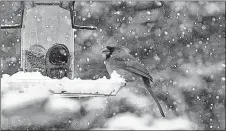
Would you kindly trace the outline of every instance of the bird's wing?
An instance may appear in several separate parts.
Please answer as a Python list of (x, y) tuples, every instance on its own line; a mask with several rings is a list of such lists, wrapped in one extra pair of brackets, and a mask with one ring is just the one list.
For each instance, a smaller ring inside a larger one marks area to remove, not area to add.
[(117, 63), (116, 65), (120, 68), (122, 68), (129, 71), (142, 76), (146, 77), (150, 80), (153, 81), (153, 79), (146, 68), (140, 63), (132, 56), (128, 55), (127, 55), (123, 57), (119, 57), (113, 58)]

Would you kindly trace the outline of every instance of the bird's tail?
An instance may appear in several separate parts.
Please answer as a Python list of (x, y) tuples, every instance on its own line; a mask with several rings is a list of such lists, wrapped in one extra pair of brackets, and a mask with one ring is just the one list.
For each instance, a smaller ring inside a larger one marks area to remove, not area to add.
[(147, 78), (143, 78), (145, 86), (147, 87), (147, 89), (150, 93), (157, 105), (162, 116), (165, 117), (165, 115), (158, 100), (156, 96), (150, 87), (151, 87), (148, 79)]

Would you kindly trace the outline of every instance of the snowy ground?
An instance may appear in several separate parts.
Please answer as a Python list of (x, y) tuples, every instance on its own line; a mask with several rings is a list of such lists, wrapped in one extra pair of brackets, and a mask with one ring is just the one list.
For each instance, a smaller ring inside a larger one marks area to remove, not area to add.
[(114, 90), (115, 87), (121, 87), (125, 81), (115, 72), (111, 75), (111, 79), (101, 78), (97, 80), (84, 80), (78, 79), (70, 80), (66, 78), (59, 80), (55, 80), (42, 76), (39, 72), (27, 73), (19, 72), (11, 76), (4, 74), (1, 80), (2, 81), (1, 88), (2, 86), (1, 95), (1, 105), (2, 109), (1, 116), (2, 119), (1, 124), (2, 129), (40, 129), (44, 128), (53, 129), (143, 129), (154, 130), (158, 129), (162, 130), (185, 129), (195, 129), (195, 124), (188, 120), (187, 116), (170, 117), (166, 114), (167, 118), (162, 118), (159, 114), (154, 102), (147, 99), (147, 97), (134, 94), (128, 90), (122, 88), (116, 96), (102, 97), (78, 98), (66, 98), (52, 95), (51, 91), (58, 92), (64, 90), (77, 92), (77, 89), (83, 90), (90, 88), (89, 92), (95, 91), (95, 87), (99, 92), (105, 93), (109, 92), (108, 89)]

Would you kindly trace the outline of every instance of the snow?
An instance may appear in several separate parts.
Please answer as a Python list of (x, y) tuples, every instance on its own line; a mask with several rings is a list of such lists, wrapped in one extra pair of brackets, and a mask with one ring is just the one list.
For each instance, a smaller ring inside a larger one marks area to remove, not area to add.
[[(155, 81), (151, 85), (159, 99), (167, 118), (162, 119), (156, 106), (152, 99), (147, 99), (145, 95), (140, 95), (134, 94), (122, 87), (116, 96), (106, 97), (84, 97), (89, 95), (88, 93), (81, 98), (66, 98), (70, 95), (52, 94), (54, 92), (60, 93), (63, 90), (79, 92), (94, 92), (93, 88), (102, 92), (109, 92), (112, 84), (111, 79), (101, 78), (107, 83), (101, 84), (99, 79), (94, 82), (92, 81), (77, 79), (71, 80), (63, 79), (59, 81), (55, 80), (46, 80), (46, 78), (39, 80), (27, 80), (23, 84), (20, 78), (10, 82), (11, 76), (4, 75), (9, 80), (5, 82), (4, 88), (1, 92), (3, 101), (2, 124), (2, 129), (15, 129), (19, 128), (28, 129), (38, 128), (57, 129), (91, 129), (95, 127), (103, 129), (160, 129), (164, 130), (169, 129), (211, 129), (225, 129), (225, 108), (224, 103), (225, 91), (225, 73), (224, 46), (225, 40), (224, 36), (225, 32), (225, 4), (221, 2), (159, 2), (159, 5), (164, 4), (161, 8), (156, 7), (157, 3), (149, 2), (135, 2), (127, 1), (123, 2), (75, 2), (76, 18), (77, 25), (94, 25), (98, 27), (95, 31), (80, 30), (74, 29), (76, 56), (78, 59), (74, 61), (76, 76), (88, 79), (96, 79), (107, 74), (101, 56), (101, 50), (107, 45), (121, 44), (131, 49), (131, 53), (141, 60), (149, 70)], [(19, 70), (20, 60), (20, 47), (21, 41), (20, 30), (3, 30), (4, 37), (2, 46), (3, 56), (1, 63), (2, 72), (12, 75)], [(12, 9), (10, 2), (3, 2), (3, 25), (12, 25), (12, 20), (15, 24), (20, 22), (21, 11), (16, 1)], [(36, 22), (40, 21), (41, 17), (37, 15), (31, 16)], [(47, 42), (51, 42), (52, 38), (46, 36), (42, 38)], [(55, 26), (48, 25), (51, 31)], [(146, 47), (152, 49), (144, 52)], [(153, 5), (154, 9), (146, 8)], [(46, 20), (51, 23), (54, 19)], [(192, 125), (190, 121), (198, 125)], [(68, 41), (63, 33), (62, 36)], [(66, 19), (64, 13), (62, 18)], [(185, 117), (180, 116), (188, 116), (189, 120)], [(212, 102), (214, 106), (209, 106)], [(147, 25), (142, 22), (148, 22)], [(10, 59), (15, 56), (16, 59)], [(146, 56), (147, 51), (149, 56)], [(82, 89), (75, 88), (75, 86)]]
[[(79, 111), (81, 107), (79, 102), (68, 98), (65, 98), (63, 99), (59, 97), (50, 97), (50, 99), (49, 99), (47, 104), (46, 102), (45, 110), (48, 112), (56, 114), (61, 113), (65, 112), (63, 111), (72, 112), (77, 112)], [(65, 104), (62, 104), (63, 103)]]
[(219, 99), (219, 96), (216, 96), (216, 99)]
[(95, 98), (88, 100), (83, 103), (83, 105), (86, 109), (88, 111), (96, 110), (97, 109), (106, 108), (106, 101), (107, 103), (106, 99), (104, 99), (100, 97), (95, 97)]
[[(104, 129), (146, 129), (150, 130), (155, 129), (193, 129), (190, 121), (186, 118), (165, 119), (159, 118), (153, 121), (153, 116), (149, 113), (146, 112), (151, 110), (147, 108), (150, 104), (150, 102), (147, 97), (137, 95), (131, 92), (127, 89), (121, 89), (117, 96), (107, 97), (92, 97), (84, 101), (85, 100), (66, 98), (53, 95), (49, 90), (60, 91), (59, 89), (67, 90), (68, 92), (73, 91), (85, 91), (90, 92), (94, 91), (94, 88), (99, 91), (104, 92), (115, 89), (125, 83), (124, 79), (114, 71), (111, 75), (111, 79), (106, 79), (106, 77), (100, 78), (96, 80), (84, 80), (77, 78), (71, 80), (67, 78), (59, 79), (51, 79), (45, 76), (43, 76), (38, 72), (19, 72), (11, 76), (3, 74), (1, 87), (2, 86), (1, 94), (2, 102), (2, 126), (9, 128), (11, 124), (15, 127), (37, 125), (35, 126), (44, 125), (50, 125), (59, 121), (67, 120), (73, 116), (78, 116), (83, 107), (88, 114), (83, 118), (78, 118), (82, 120), (73, 120), (68, 122), (77, 126), (87, 124), (86, 126), (90, 126), (95, 119), (97, 119), (103, 115), (106, 110), (109, 113), (114, 112), (114, 117), (109, 118), (104, 124)], [(122, 106), (120, 102), (121, 100), (125, 100), (127, 104), (135, 107), (137, 111), (144, 111), (140, 117), (130, 113), (124, 113), (117, 115), (118, 106)], [(72, 129), (80, 129), (80, 127), (72, 127)], [(154, 112), (158, 112), (155, 108)]]
[(151, 126), (148, 122), (150, 118), (151, 119), (150, 115), (146, 114), (142, 117), (139, 117), (133, 114), (129, 113), (126, 113), (122, 115), (118, 115), (118, 116), (111, 119), (107, 122), (105, 126), (107, 127), (106, 129), (127, 130), (187, 130), (192, 129), (192, 123), (187, 120), (187, 118), (180, 117), (173, 120), (167, 120), (159, 119), (153, 122), (153, 123)]
[(2, 110), (3, 113), (8, 114), (6, 115), (12, 114), (18, 110), (18, 109), (22, 109), (27, 107), (28, 106), (33, 105), (33, 102), (40, 102), (48, 98), (48, 92), (46, 92), (38, 91), (38, 94), (36, 89), (32, 91), (30, 91), (25, 94), (23, 93), (19, 93), (15, 91), (8, 92), (8, 93), (2, 96), (1, 104)]
[(111, 75), (111, 79), (109, 80), (105, 78), (103, 78), (96, 80), (82, 80), (78, 78), (71, 80), (69, 78), (65, 77), (59, 80), (57, 79), (52, 79), (46, 76), (44, 76), (39, 72), (25, 72), (21, 71), (11, 76), (4, 74), (1, 80), (2, 84), (1, 83), (2, 88), (1, 92), (6, 92), (9, 90), (17, 90), (21, 92), (28, 93), (36, 92), (37, 91), (41, 91), (42, 93), (51, 91), (56, 93), (60, 93), (62, 91), (66, 91), (72, 93), (91, 93), (95, 94), (97, 93), (104, 94), (108, 94), (113, 93), (114, 95), (125, 82), (124, 79), (119, 76), (115, 70)]
[[(3, 112), (8, 112), (12, 113), (18, 109), (24, 108), (31, 105), (35, 102), (42, 101), (45, 99), (50, 98), (49, 103), (47, 108), (52, 110), (56, 110), (59, 108), (66, 108), (69, 110), (75, 110), (76, 105), (77, 104), (70, 100), (60, 100), (60, 98), (54, 97), (51, 92), (59, 93), (62, 91), (73, 93), (91, 93), (96, 94), (97, 92), (100, 94), (104, 94), (111, 95), (109, 94), (115, 95), (121, 86), (124, 85), (124, 79), (122, 78), (114, 71), (111, 76), (111, 80), (104, 78), (106, 77), (96, 80), (82, 80), (78, 78), (71, 80), (67, 78), (64, 78), (60, 80), (56, 79), (52, 79), (48, 77), (42, 75), (38, 72), (19, 72), (11, 76), (4, 74), (1, 80), (2, 107)], [(65, 105), (61, 106), (63, 102)]]

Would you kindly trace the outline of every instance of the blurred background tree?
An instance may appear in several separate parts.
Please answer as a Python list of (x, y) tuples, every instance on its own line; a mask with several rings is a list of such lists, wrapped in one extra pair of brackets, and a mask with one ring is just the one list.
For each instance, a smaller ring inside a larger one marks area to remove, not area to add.
[[(75, 30), (75, 53), (76, 57), (75, 64), (76, 76), (85, 79), (97, 79), (104, 76), (109, 77), (104, 66), (104, 60), (101, 56), (101, 50), (107, 45), (123, 45), (129, 48), (131, 52), (138, 60), (143, 62), (154, 78), (153, 88), (158, 95), (166, 105), (168, 109), (167, 114), (172, 117), (186, 114), (192, 121), (197, 123), (199, 129), (225, 129), (225, 2), (164, 2), (142, 1), (119, 1), (97, 2), (86, 1), (88, 2), (75, 2), (76, 18), (77, 25), (92, 25), (97, 26), (97, 30), (93, 31), (87, 30)], [(1, 31), (1, 70), (4, 75), (6, 73), (11, 75), (19, 71), (20, 65), (20, 29), (7, 29)], [(1, 25), (7, 25), (18, 24), (21, 18), (21, 5), (17, 2), (1, 2)], [(67, 6), (68, 2), (64, 2), (64, 6)]]

